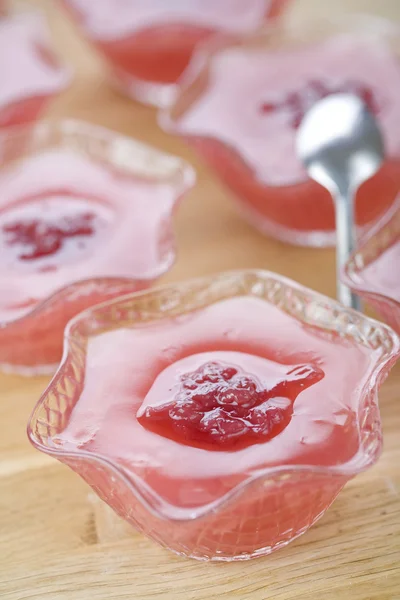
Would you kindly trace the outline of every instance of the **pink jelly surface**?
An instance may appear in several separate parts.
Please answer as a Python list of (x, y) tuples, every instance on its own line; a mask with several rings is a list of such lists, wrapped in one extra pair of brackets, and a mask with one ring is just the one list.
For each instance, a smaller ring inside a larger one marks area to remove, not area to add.
[(221, 497), (238, 484), (265, 467), (301, 464), (325, 466), (341, 464), (356, 458), (359, 442), (357, 417), (360, 400), (373, 368), (374, 352), (355, 345), (336, 336), (315, 331), (261, 300), (247, 297), (225, 300), (193, 313), (171, 320), (163, 320), (130, 328), (121, 328), (91, 337), (88, 342), (85, 379), (65, 428), (51, 442), (64, 450), (82, 450), (104, 456), (120, 465), (128, 476), (139, 477), (168, 505), (184, 510), (203, 506)]
[(73, 10), (87, 35), (93, 40), (116, 68), (138, 79), (163, 83), (173, 83), (178, 79), (186, 67), (197, 44), (208, 38), (215, 32), (240, 33), (254, 30), (269, 16), (276, 16), (286, 0), (193, 0), (134, 0), (128, 3), (123, 0), (99, 0), (89, 3), (84, 0), (65, 0), (66, 5)]
[[(41, 17), (36, 14), (30, 14), (4, 18), (0, 22), (0, 127), (9, 126), (31, 121), (37, 118), (49, 99), (65, 87), (69, 79), (69, 72), (58, 63), (49, 45), (48, 35), (45, 24)], [(16, 68), (10, 67), (10, 56)]]
[(397, 100), (400, 93), (400, 69), (397, 59), (383, 42), (342, 34), (318, 44), (290, 50), (244, 49), (238, 46), (231, 46), (216, 53), (211, 60), (207, 78), (201, 77), (184, 92), (174, 108), (173, 117), (164, 121), (167, 127), (187, 137), (205, 157), (237, 195), (252, 217), (262, 227), (263, 218), (280, 226), (301, 230), (326, 230), (334, 228), (334, 210), (329, 194), (317, 184), (309, 180), (296, 154), (295, 145), (296, 131), (306, 111), (318, 100), (332, 93), (345, 92), (358, 94), (378, 118), (383, 131), (388, 159), (380, 173), (362, 188), (357, 198), (357, 220), (361, 225), (374, 220), (392, 203), (400, 185), (400, 171), (398, 161), (400, 146), (400, 106)]
[(175, 192), (170, 185), (125, 177), (101, 164), (71, 151), (62, 150), (47, 152), (33, 157), (2, 171), (0, 175), (0, 283), (1, 287), (0, 308), (0, 321), (8, 321), (24, 315), (49, 295), (73, 282), (99, 277), (118, 277), (150, 279), (158, 275), (170, 258), (162, 244), (165, 222), (170, 215), (175, 199)]

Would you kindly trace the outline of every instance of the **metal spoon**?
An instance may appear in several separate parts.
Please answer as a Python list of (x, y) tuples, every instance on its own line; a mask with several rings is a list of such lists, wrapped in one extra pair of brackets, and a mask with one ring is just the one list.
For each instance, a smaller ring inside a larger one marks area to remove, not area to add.
[(337, 242), (336, 246), (337, 278), (337, 298), (346, 306), (360, 310), (360, 300), (340, 280), (341, 270), (354, 248), (356, 237), (354, 223), (354, 200), (358, 187), (375, 174), (380, 167), (384, 157), (384, 147), (381, 133), (375, 119), (358, 97), (350, 94), (335, 94), (317, 102), (304, 117), (297, 134), (297, 152), (310, 177), (326, 188), (331, 194), (335, 204)]

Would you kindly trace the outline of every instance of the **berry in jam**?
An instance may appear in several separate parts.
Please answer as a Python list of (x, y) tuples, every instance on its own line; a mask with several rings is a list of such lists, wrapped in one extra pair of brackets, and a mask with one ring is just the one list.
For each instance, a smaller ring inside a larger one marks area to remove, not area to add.
[(80, 198), (72, 194), (47, 191), (36, 197), (28, 197), (6, 208), (0, 215), (0, 271), (13, 270), (21, 270), (28, 272), (58, 271), (63, 265), (87, 259), (109, 229), (114, 218), (112, 210), (103, 203), (85, 198)]
[(308, 81), (301, 89), (289, 93), (279, 101), (275, 102), (266, 101), (261, 104), (260, 109), (262, 113), (270, 115), (277, 111), (285, 112), (288, 116), (290, 125), (293, 129), (297, 129), (300, 125), (307, 111), (318, 101), (332, 94), (345, 93), (356, 95), (362, 99), (370, 111), (376, 116), (379, 112), (379, 104), (373, 91), (370, 87), (356, 81), (351, 81), (337, 85), (333, 85), (328, 82), (316, 79)]
[(146, 427), (155, 432), (185, 444), (224, 450), (235, 449), (270, 440), (282, 431), (290, 421), (293, 411), (293, 404), (299, 393), (324, 377), (323, 371), (310, 365), (301, 365), (288, 369), (286, 376), (275, 381), (266, 383), (235, 366), (216, 362), (207, 362), (194, 371), (181, 375), (179, 385), (173, 400), (160, 406), (148, 406), (139, 420)]
[(54, 254), (61, 250), (65, 241), (70, 238), (91, 236), (94, 232), (94, 227), (93, 223), (94, 213), (85, 213), (78, 216), (67, 217), (59, 222), (47, 222), (36, 219), (14, 222), (3, 225), (3, 231), (6, 236), (6, 244), (10, 246), (16, 246), (21, 248), (18, 258), (21, 260), (33, 260)]

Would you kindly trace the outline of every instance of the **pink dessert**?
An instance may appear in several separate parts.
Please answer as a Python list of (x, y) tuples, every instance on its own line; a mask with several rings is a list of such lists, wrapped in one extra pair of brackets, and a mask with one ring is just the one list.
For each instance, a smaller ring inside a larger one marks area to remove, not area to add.
[(400, 210), (398, 202), (394, 210), (381, 221), (367, 236), (361, 243), (357, 250), (347, 263), (343, 275), (343, 281), (375, 308), (396, 331), (400, 334), (400, 274), (398, 268), (400, 261)]
[[(176, 202), (193, 181), (193, 172), (184, 163), (105, 130), (76, 122), (66, 121), (56, 124), (38, 125), (31, 135), (18, 128), (11, 130), (8, 139), (11, 159), (3, 161), (0, 181), (0, 364), (16, 369), (52, 366), (61, 358), (62, 332), (68, 320), (79, 311), (105, 299), (146, 287), (170, 267), (175, 255), (170, 219)], [(24, 153), (16, 158), (15, 151)]]
[(66, 6), (77, 20), (88, 39), (94, 43), (110, 64), (118, 82), (126, 92), (142, 101), (158, 105), (169, 101), (175, 90), (175, 85), (187, 66), (196, 47), (216, 33), (231, 34), (245, 33), (255, 30), (268, 19), (276, 17), (290, 0), (167, 0), (129, 0), (97, 0), (91, 3), (84, 0), (63, 0)]
[[(396, 50), (392, 50), (389, 39), (382, 34), (382, 22), (360, 18), (357, 29), (352, 32), (350, 19), (346, 31), (337, 30), (327, 35), (306, 34), (300, 39), (300, 32), (279, 30), (230, 44), (223, 44), (194, 61), (183, 82), (174, 104), (160, 116), (163, 128), (185, 137), (217, 172), (234, 193), (246, 217), (262, 231), (289, 242), (310, 245), (325, 245), (334, 242), (334, 208), (329, 193), (318, 184), (308, 178), (296, 154), (295, 143), (297, 129), (305, 113), (316, 101), (334, 93), (353, 93), (361, 97), (378, 118), (383, 131), (388, 158), (380, 172), (359, 191), (356, 204), (357, 223), (364, 227), (375, 222), (392, 204), (400, 185), (400, 134), (397, 124), (400, 118), (400, 69)], [(395, 42), (400, 39), (396, 28)]]
[[(23, 13), (17, 15), (0, 18), (0, 128), (34, 121), (39, 117), (53, 97), (67, 87), (71, 78), (71, 72), (58, 61), (52, 50), (45, 20), (39, 13)], [(10, 63), (11, 56), (14, 68)]]
[[(79, 316), (69, 325), (63, 364), (33, 414), (29, 428), (31, 442), (74, 468), (121, 517), (175, 551), (196, 558), (224, 560), (242, 559), (269, 553), (302, 533), (326, 510), (347, 480), (376, 461), (381, 444), (376, 389), (399, 354), (399, 339), (389, 328), (345, 309), (334, 302), (272, 274), (248, 271), (172, 286), (114, 301)], [(358, 332), (371, 331), (371, 341)]]

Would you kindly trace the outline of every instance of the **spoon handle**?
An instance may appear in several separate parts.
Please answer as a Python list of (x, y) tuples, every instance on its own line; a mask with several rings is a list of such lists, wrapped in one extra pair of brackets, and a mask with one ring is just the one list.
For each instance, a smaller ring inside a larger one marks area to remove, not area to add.
[(360, 311), (362, 310), (360, 298), (355, 294), (345, 285), (341, 281), (341, 272), (350, 255), (354, 249), (356, 237), (354, 223), (355, 223), (354, 212), (354, 194), (348, 189), (347, 194), (339, 191), (335, 192), (336, 230), (337, 239), (336, 246), (337, 289), (337, 294), (338, 300), (345, 306)]

